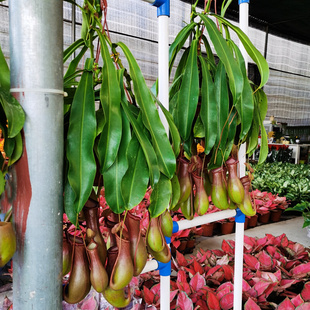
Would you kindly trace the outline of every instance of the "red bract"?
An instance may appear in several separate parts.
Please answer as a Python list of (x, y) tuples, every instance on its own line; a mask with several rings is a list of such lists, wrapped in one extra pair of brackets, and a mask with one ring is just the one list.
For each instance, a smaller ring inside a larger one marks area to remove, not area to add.
[(291, 299), (291, 302), (295, 305), (293, 306), (297, 307), (305, 302), (304, 301), (303, 299), (302, 299), (300, 294), (297, 295), (297, 296)]
[(308, 283), (305, 283), (303, 290), (301, 292), (301, 297), (302, 297), (304, 301), (310, 301), (310, 282), (306, 282)]
[(226, 294), (219, 300), (221, 309), (226, 310), (228, 310), (232, 308), (233, 306), (233, 301), (234, 295), (233, 297), (233, 292), (231, 292)]
[(285, 298), (285, 300), (281, 302), (277, 308), (277, 310), (295, 310), (295, 306), (294, 305), (289, 298)]
[(193, 304), (191, 300), (185, 292), (180, 292), (177, 298), (177, 307), (182, 310), (189, 310), (193, 309)]
[(310, 302), (306, 302), (302, 304), (297, 307), (296, 306), (296, 310), (309, 310), (310, 308)]
[(305, 277), (310, 275), (310, 262), (307, 262), (309, 263), (301, 264), (297, 266), (292, 269), (291, 269), (290, 273), (293, 278), (305, 278)]
[(244, 306), (244, 310), (261, 310), (261, 308), (256, 304), (252, 298), (248, 298), (248, 299)]

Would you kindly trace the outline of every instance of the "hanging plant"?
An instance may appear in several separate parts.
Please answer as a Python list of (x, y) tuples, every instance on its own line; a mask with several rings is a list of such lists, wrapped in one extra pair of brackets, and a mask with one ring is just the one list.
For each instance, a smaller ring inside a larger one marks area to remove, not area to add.
[[(198, 1), (192, 7), (190, 23), (181, 30), (170, 47), (169, 54), (170, 58), (169, 69), (170, 75), (173, 81), (170, 91), (170, 104), (169, 109), (180, 134), (181, 142), (177, 173), (181, 191), (179, 201), (173, 209), (181, 208), (184, 215), (190, 220), (193, 216), (193, 195), (201, 195), (201, 187), (193, 181), (197, 175), (203, 177), (204, 191), (212, 196), (212, 202), (221, 209), (234, 208), (243, 203), (243, 195), (239, 195), (237, 200), (231, 192), (232, 188), (236, 188), (238, 193), (244, 189), (236, 173), (232, 178), (232, 170), (227, 174), (227, 170), (230, 166), (229, 162), (238, 160), (238, 149), (241, 144), (247, 143), (247, 152), (250, 156), (256, 150), (260, 130), (262, 139), (259, 163), (265, 161), (268, 151), (267, 135), (262, 124), (267, 112), (267, 98), (262, 89), (269, 77), (269, 70), (267, 62), (243, 31), (223, 17), (230, 1), (224, 2), (221, 15), (211, 13), (210, 8), (212, 1), (208, 1), (204, 11), (200, 14), (196, 9)], [(254, 85), (248, 78), (244, 59), (238, 47), (229, 36), (231, 31), (235, 32), (248, 54), (258, 67), (261, 79), (260, 85)], [(172, 69), (176, 58), (180, 53), (180, 60), (172, 77)], [(251, 206), (247, 215), (255, 213)], [(183, 48), (187, 40), (191, 41), (188, 47)], [(219, 178), (214, 176), (220, 170)], [(189, 168), (184, 169), (184, 161)], [(215, 49), (214, 56), (211, 46)], [(221, 194), (217, 189), (221, 187)], [(184, 184), (188, 185), (186, 189)]]
[[(153, 188), (149, 210), (152, 217), (158, 217), (168, 206), (172, 192), (171, 179), (174, 174), (176, 167), (177, 148), (173, 149), (158, 113), (156, 101), (147, 86), (137, 62), (128, 48), (124, 43), (112, 43), (107, 32), (103, 28), (101, 21), (102, 12), (105, 8), (95, 1), (85, 1), (83, 7), (77, 5), (82, 11), (83, 20), (81, 38), (72, 44), (64, 53), (64, 61), (68, 60), (74, 53), (78, 54), (71, 61), (64, 77), (65, 91), (69, 94), (65, 101), (65, 139), (66, 143), (65, 196), (65, 212), (72, 223), (76, 224), (78, 215), (89, 198), (94, 193), (93, 188), (95, 177), (100, 180), (99, 187), (103, 185), (105, 189), (105, 197), (108, 205), (114, 213), (119, 214), (138, 205), (143, 198), (149, 185)], [(173, 145), (180, 145), (178, 131), (172, 121), (172, 116), (161, 106), (170, 126), (172, 141)], [(129, 65), (128, 71), (123, 67), (120, 57), (120, 52), (124, 55)], [(83, 70), (78, 69), (78, 65), (86, 54), (90, 54), (83, 66)], [(99, 44), (100, 48), (95, 52), (94, 44)], [(98, 102), (99, 108), (94, 108)]]
[[(267, 111), (267, 100), (262, 88), (269, 78), (269, 70), (267, 62), (243, 31), (232, 24), (222, 16), (211, 13), (210, 8), (211, 0), (201, 14), (196, 11), (197, 2), (192, 8), (191, 21), (177, 36), (170, 48), (170, 73), (177, 55), (182, 54), (181, 59), (176, 69), (173, 79), (173, 84), (170, 90), (170, 111), (179, 130), (185, 155), (189, 157), (196, 154), (196, 146), (198, 142), (204, 144), (204, 153), (210, 157), (208, 167), (212, 169), (222, 166), (230, 155), (234, 144), (238, 145), (248, 141), (248, 154), (253, 153), (257, 145), (259, 130), (262, 130), (262, 149), (259, 162), (263, 162), (267, 154), (267, 136), (262, 124)], [(235, 32), (249, 55), (258, 67), (262, 82), (257, 87), (248, 80), (244, 59), (239, 49), (230, 36), (230, 31)], [(182, 48), (188, 39), (192, 42), (183, 52)], [(214, 47), (218, 61), (216, 61), (210, 46)], [(215, 25), (214, 18), (219, 24), (219, 28)]]

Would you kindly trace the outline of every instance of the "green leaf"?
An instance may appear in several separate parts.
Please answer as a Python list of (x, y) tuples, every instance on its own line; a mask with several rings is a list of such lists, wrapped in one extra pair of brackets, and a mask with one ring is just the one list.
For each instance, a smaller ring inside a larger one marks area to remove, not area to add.
[(131, 137), (130, 130), (130, 126), (128, 120), (124, 114), (122, 117), (122, 137), (120, 147), (115, 162), (103, 173), (103, 177), (105, 189), (105, 196), (107, 203), (112, 211), (117, 214), (122, 213), (125, 209), (125, 203), (123, 199), (122, 190), (122, 180), (128, 168), (128, 164), (126, 156), (126, 151), (128, 147)]
[(68, 175), (68, 180), (75, 195), (74, 209), (79, 213), (90, 195), (96, 171), (96, 164), (93, 151), (94, 142), (96, 134), (95, 102), (94, 98), (93, 79), (93, 74), (92, 70), (93, 66), (93, 59), (87, 59), (85, 65), (85, 70), (82, 76), (74, 96), (71, 109), (67, 139), (67, 149), (66, 151), (69, 164)]
[(5, 187), (5, 175), (0, 169), (0, 197), (1, 195), (4, 191)]
[(69, 81), (68, 81), (69, 79), (72, 80), (72, 76), (76, 71), (77, 67), (88, 48), (87, 46), (83, 46), (83, 47), (79, 53), (70, 63), (66, 72), (64, 76), (64, 84), (66, 87), (70, 87)]
[(0, 88), (0, 102), (5, 114), (8, 124), (7, 138), (12, 138), (16, 136), (21, 130), (23, 127), (25, 120), (25, 114), (21, 106), (17, 100), (12, 96), (8, 90)]
[(237, 111), (234, 109), (233, 109), (229, 116), (229, 124), (227, 141), (225, 149), (224, 157), (224, 161), (226, 161), (230, 155), (232, 148), (234, 144), (235, 140), (237, 125)]
[(143, 150), (138, 140), (134, 134), (131, 140), (128, 147), (126, 155), (128, 163), (128, 169), (125, 174), (122, 180), (121, 185), (123, 196), (125, 208), (129, 210), (139, 204), (143, 198), (146, 192), (148, 184), (149, 179), (149, 175), (147, 163), (144, 155)]
[(204, 59), (202, 56), (199, 56), (201, 67), (202, 76), (201, 89), (201, 105), (200, 116), (202, 121), (204, 125), (205, 147), (205, 153), (209, 154), (211, 150), (215, 143), (217, 135), (217, 102), (215, 94), (214, 85), (213, 81)]
[(76, 208), (78, 206), (75, 204), (75, 200), (76, 196), (68, 180), (67, 180), (65, 184), (64, 195), (64, 206), (65, 212), (70, 222), (75, 225), (78, 224), (77, 217), (78, 219), (78, 212)]
[(201, 139), (205, 137), (205, 132), (203, 123), (201, 119), (201, 117), (199, 114), (194, 125), (193, 130), (193, 134), (195, 138), (197, 138)]
[(238, 27), (232, 24), (224, 18), (220, 16), (214, 14), (215, 17), (221, 22), (226, 25), (234, 31), (238, 36), (248, 54), (257, 65), (261, 76), (261, 84), (260, 82), (259, 88), (263, 87), (267, 82), (269, 77), (269, 67), (267, 62), (260, 52), (258, 51), (245, 33)]
[(162, 105), (160, 101), (155, 98), (165, 117), (168, 123), (169, 127), (169, 129), (172, 141), (172, 145), (176, 158), (179, 154), (180, 150), (180, 145), (181, 141), (179, 133), (177, 128), (173, 120), (172, 116), (168, 110)]
[(63, 58), (63, 63), (65, 63), (74, 52), (79, 48), (85, 44), (83, 39), (78, 39), (73, 43), (64, 51)]
[(171, 72), (176, 56), (180, 50), (181, 50), (189, 36), (192, 30), (195, 26), (196, 24), (193, 22), (182, 28), (182, 29), (178, 34), (171, 45), (170, 44), (169, 53), (169, 73)]
[(120, 106), (121, 96), (117, 71), (113, 63), (106, 43), (103, 35), (99, 32), (99, 36), (101, 47), (101, 52), (104, 64), (102, 70), (102, 83), (100, 93), (100, 99), (105, 117), (105, 124), (98, 143), (98, 155), (101, 167), (101, 173), (107, 170), (115, 161), (121, 140), (122, 130), (122, 119)]
[(10, 90), (10, 71), (4, 56), (2, 50), (0, 46), (0, 88), (5, 90), (8, 91)]
[(229, 84), (230, 88), (233, 98), (233, 102), (237, 101), (241, 95), (243, 87), (243, 79), (241, 71), (234, 57), (225, 40), (222, 35), (217, 28), (214, 22), (204, 14), (198, 14), (202, 20), (207, 30), (211, 40), (214, 46), (214, 48), (218, 56), (224, 65), (229, 79)]
[(143, 129), (140, 125), (136, 119), (135, 119), (126, 103), (122, 101), (121, 104), (123, 109), (133, 128), (134, 132), (136, 136), (139, 141), (144, 153), (149, 169), (149, 174), (150, 180), (152, 185), (158, 182), (160, 174), (159, 168), (157, 162), (157, 158), (154, 150), (150, 142), (143, 131)]
[(268, 139), (267, 135), (263, 122), (266, 116), (268, 107), (267, 101), (267, 97), (263, 90), (262, 89), (258, 89), (257, 91), (259, 100), (258, 101), (259, 121), (261, 132), (261, 142), (260, 153), (258, 163), (259, 164), (263, 163), (266, 159), (268, 154)]
[(9, 162), (8, 165), (10, 166), (16, 162), (21, 156), (23, 151), (23, 143), (21, 133), (19, 133), (14, 137), (15, 143), (15, 144), (13, 152), (9, 158)]
[(189, 137), (191, 133), (193, 122), (196, 112), (198, 102), (199, 92), (199, 75), (197, 61), (197, 52), (198, 40), (193, 40), (191, 45), (189, 55), (185, 67), (184, 75), (182, 81), (180, 88), (176, 113), (177, 115), (179, 133), (183, 141), (186, 141)]
[(230, 43), (233, 47), (243, 76), (244, 85), (243, 86), (243, 90), (239, 100), (236, 103), (236, 108), (238, 112), (241, 122), (241, 127), (239, 139), (242, 140), (247, 134), (250, 129), (253, 119), (254, 106), (253, 93), (251, 86), (247, 77), (247, 73), (244, 60), (242, 54), (237, 46), (234, 42), (230, 41)]
[(150, 133), (152, 138), (152, 144), (157, 155), (159, 170), (169, 178), (172, 177), (176, 167), (176, 160), (164, 127), (161, 121), (150, 91), (147, 86), (140, 69), (136, 61), (126, 45), (120, 42), (118, 44), (124, 52), (130, 67), (130, 73), (133, 83), (136, 100), (141, 110), (142, 114), (143, 123)]
[(152, 193), (150, 197), (150, 205), (148, 209), (149, 213), (152, 218), (156, 217), (163, 213), (169, 206), (170, 201), (172, 193), (172, 189), (171, 182), (165, 175), (161, 174), (159, 181), (154, 187)]

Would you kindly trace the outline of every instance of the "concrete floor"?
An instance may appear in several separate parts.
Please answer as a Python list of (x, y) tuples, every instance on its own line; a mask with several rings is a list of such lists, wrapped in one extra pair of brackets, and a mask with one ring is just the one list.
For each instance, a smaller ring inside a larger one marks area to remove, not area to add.
[[(271, 234), (275, 236), (279, 236), (285, 233), (289, 240), (300, 243), (306, 247), (310, 247), (310, 239), (307, 235), (307, 231), (306, 228), (302, 228), (303, 224), (303, 217), (294, 217), (296, 218), (281, 221), (275, 223), (257, 226), (256, 227), (245, 230), (245, 235), (252, 237), (256, 237), (260, 238), (265, 236), (267, 234)], [(223, 240), (234, 240), (236, 234), (228, 234), (224, 235), (209, 237), (198, 237), (196, 240), (196, 248), (211, 249), (220, 249)]]

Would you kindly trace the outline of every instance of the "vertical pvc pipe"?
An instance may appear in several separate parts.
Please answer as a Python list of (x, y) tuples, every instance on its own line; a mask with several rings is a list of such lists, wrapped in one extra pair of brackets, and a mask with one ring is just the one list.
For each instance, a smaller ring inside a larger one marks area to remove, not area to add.
[[(234, 310), (242, 310), (242, 292), (243, 270), (243, 256), (244, 234), (244, 228), (245, 216), (238, 208), (237, 213), (235, 220), (236, 224), (235, 237), (235, 254), (234, 277)], [(248, 34), (249, 6), (249, 0), (239, 0), (239, 22), (241, 30), (246, 34)], [(245, 175), (246, 150), (246, 144), (244, 143), (239, 150), (239, 172), (241, 177)], [(248, 67), (248, 56), (246, 51), (241, 42), (240, 42), (239, 46), (245, 62), (246, 70)]]
[[(169, 110), (169, 28), (170, 6), (170, 0), (156, 0), (153, 5), (157, 5), (158, 27), (158, 98), (165, 108)], [(165, 267), (166, 272), (160, 271), (160, 310), (170, 310), (170, 283), (171, 265), (170, 261), (166, 268)], [(165, 117), (160, 109), (159, 110), (160, 118), (166, 130), (167, 135), (169, 135), (169, 127)], [(155, 4), (159, 2), (159, 5)]]
[(235, 222), (236, 226), (235, 231), (235, 253), (234, 276), (234, 310), (242, 310), (242, 293), (243, 271), (243, 257), (244, 231), (245, 215), (237, 208), (237, 214), (235, 217)]
[[(249, 26), (248, 22), (249, 18), (249, 0), (239, 0), (239, 25), (241, 30), (247, 35), (248, 35), (248, 30)], [(244, 163), (246, 162), (246, 145), (245, 143), (240, 146), (239, 153), (239, 169), (240, 177), (246, 176), (245, 175), (245, 167)], [(245, 61), (245, 65), (247, 69), (248, 67), (248, 55), (242, 43), (240, 41), (239, 47)]]
[(45, 1), (39, 0), (11, 0), (9, 8), (10, 18), (11, 91), (21, 104), (26, 114), (26, 119), (24, 129), (25, 143), (28, 159), (29, 176), (31, 185), (30, 202), (26, 207), (23, 214), (14, 214), (14, 220), (16, 227), (23, 227), (22, 234), (23, 243), (18, 237), (17, 251), (13, 259), (13, 292), (13, 299), (14, 309), (62, 309), (62, 242), (63, 186), (62, 182), (63, 160), (63, 65), (62, 61), (63, 47), (63, 2), (56, 0)]

